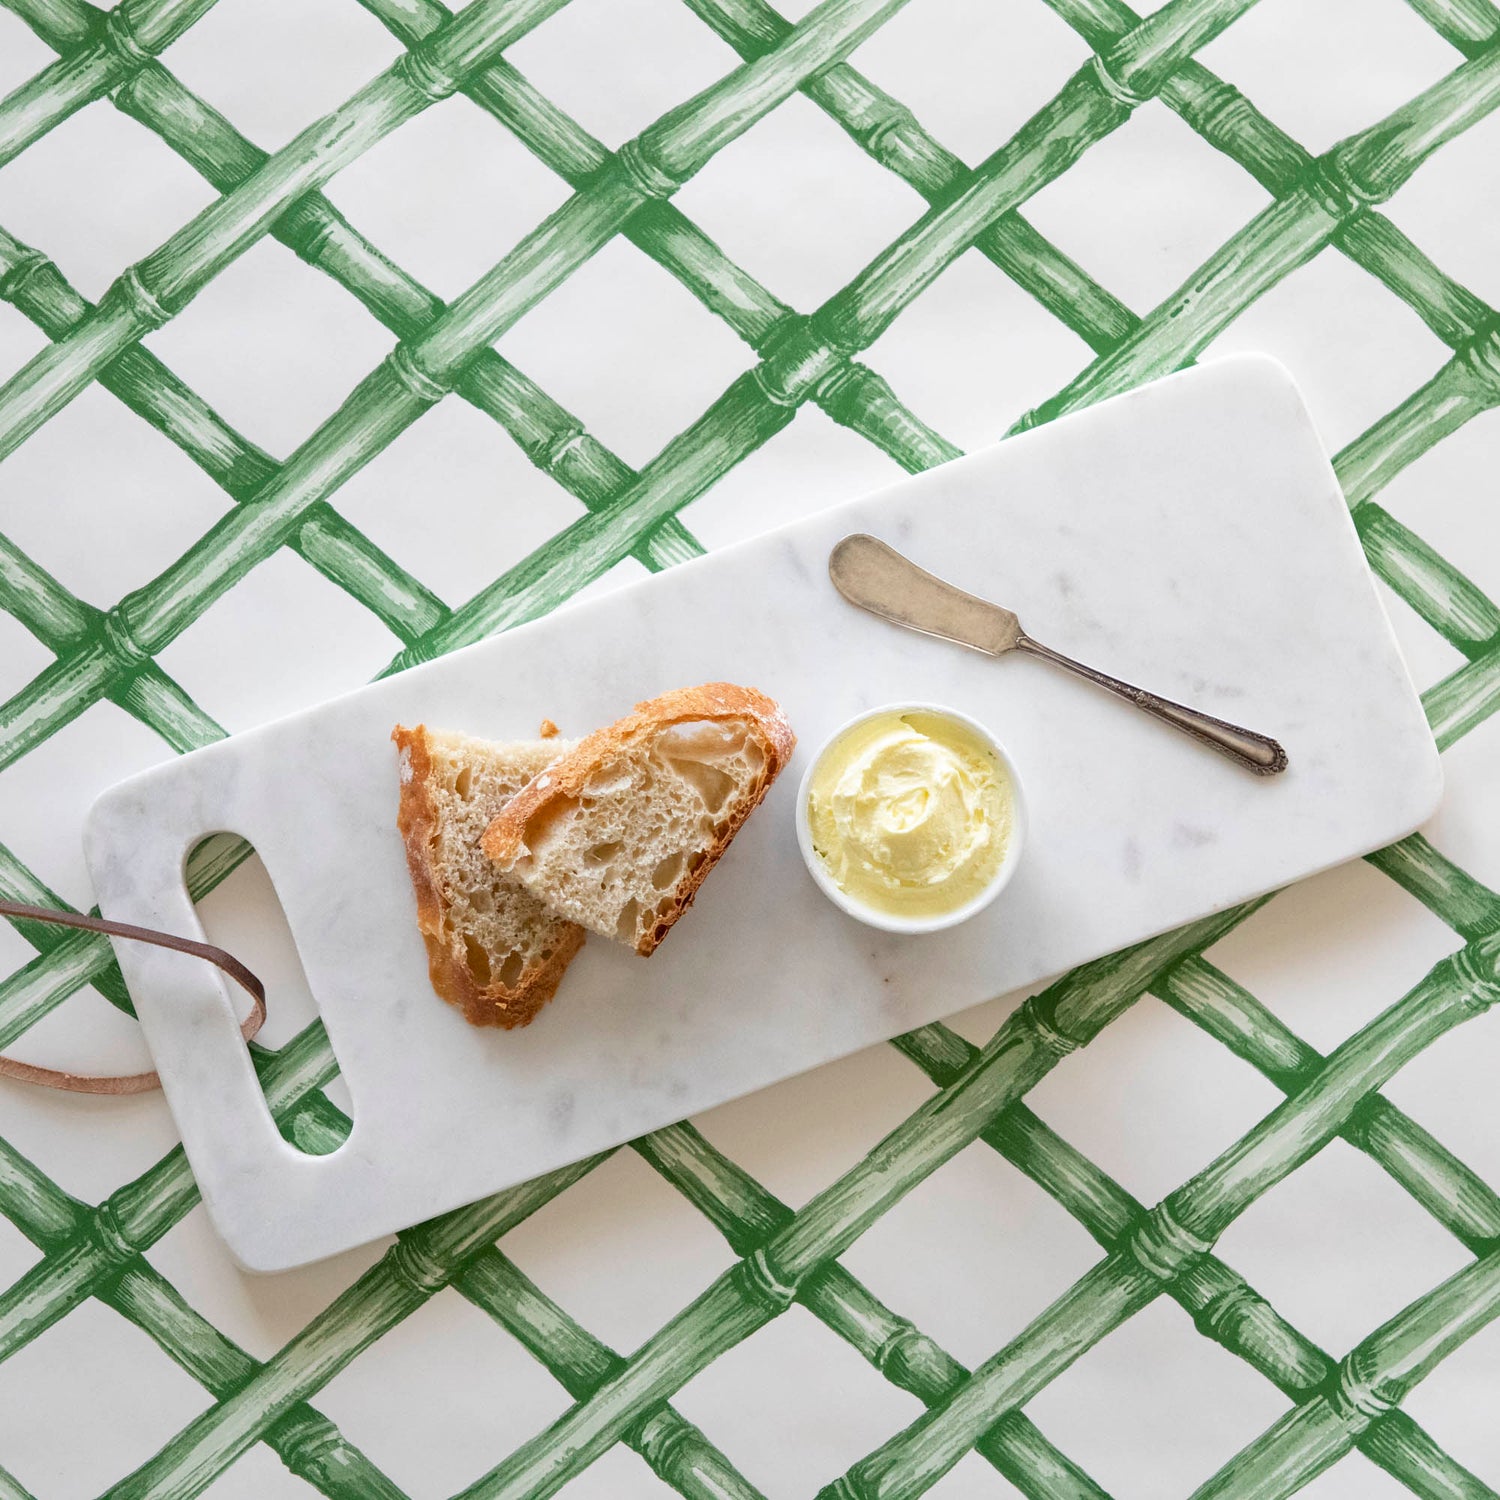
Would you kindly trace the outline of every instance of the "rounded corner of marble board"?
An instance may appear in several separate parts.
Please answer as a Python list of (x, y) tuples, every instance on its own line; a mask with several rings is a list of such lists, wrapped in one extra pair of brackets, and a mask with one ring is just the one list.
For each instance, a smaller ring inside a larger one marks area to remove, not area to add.
[(317, 1234), (310, 1236), (295, 1230), (289, 1235), (285, 1215), (271, 1215), (270, 1220), (247, 1229), (238, 1223), (228, 1224), (209, 1210), (210, 1222), (233, 1263), (246, 1274), (258, 1277), (273, 1277), (314, 1267), (400, 1232), (407, 1224), (392, 1225), (388, 1215), (377, 1224), (366, 1224), (337, 1235)]
[(237, 1225), (225, 1222), (212, 1207), (205, 1205), (210, 1222), (226, 1253), (239, 1271), (252, 1276), (271, 1276), (316, 1263), (313, 1258), (300, 1256), (294, 1248), (289, 1252), (284, 1242), (273, 1248), (258, 1236), (242, 1237)]
[(1226, 354), (1200, 364), (1199, 370), (1232, 374), (1272, 390), (1292, 393), (1302, 400), (1301, 389), (1293, 371), (1281, 358), (1264, 350), (1245, 350)]
[(1258, 402), (1267, 419), (1289, 419), (1311, 437), (1320, 455), (1327, 461), (1328, 453), (1317, 430), (1307, 398), (1293, 370), (1275, 355), (1257, 349), (1230, 353), (1180, 370), (1122, 393), (1114, 399), (1124, 402), (1154, 394), (1163, 395), (1179, 386), (1194, 389), (1199, 396), (1232, 403), (1242, 409)]
[(1404, 822), (1410, 824), (1396, 837), (1404, 837), (1424, 826), (1441, 808), (1445, 792), (1445, 772), (1437, 743), (1429, 737), (1419, 755), (1418, 762), (1405, 786), (1406, 793)]
[(1385, 822), (1370, 828), (1364, 845), (1347, 856), (1352, 860), (1366, 857), (1421, 832), (1442, 807), (1445, 790), (1445, 773), (1438, 747), (1429, 735), (1424, 735), (1414, 754), (1393, 759), (1390, 769), (1391, 792), (1383, 809)]
[[(233, 1263), (241, 1270), (254, 1276), (273, 1276), (319, 1264), (394, 1232), (388, 1215), (378, 1223), (345, 1223), (342, 1228), (330, 1228), (328, 1220), (297, 1206), (299, 1194), (288, 1186), (280, 1207), (269, 1208), (259, 1195), (221, 1202), (212, 1175), (199, 1172), (190, 1149), (189, 1158), (209, 1222)], [(315, 1159), (315, 1163), (327, 1162), (327, 1157)]]
[(1284, 404), (1289, 398), (1299, 411), (1306, 412), (1307, 404), (1299, 382), (1290, 367), (1278, 356), (1259, 350), (1244, 350), (1224, 354), (1173, 372), (1121, 393), (1126, 397), (1154, 390), (1164, 392), (1178, 385), (1196, 385), (1205, 390), (1215, 386), (1239, 387)]
[(149, 772), (142, 772), (108, 787), (96, 796), (84, 815), (82, 830), (82, 841), (86, 861), (92, 866), (105, 848), (118, 842), (122, 836), (128, 837), (147, 815), (142, 796), (142, 782), (149, 776)]
[(348, 1245), (338, 1244), (327, 1247), (311, 1248), (285, 1238), (283, 1226), (269, 1234), (254, 1230), (245, 1235), (237, 1224), (227, 1224), (210, 1208), (208, 1212), (211, 1224), (230, 1258), (240, 1271), (258, 1277), (271, 1277), (316, 1265), (380, 1236), (372, 1235)]
[[(186, 850), (177, 850), (185, 835), (180, 819), (171, 814), (172, 804), (160, 789), (172, 787), (185, 757), (175, 757), (107, 787), (96, 797), (84, 815), (81, 832), (82, 853), (95, 886), (95, 897), (118, 896), (121, 889), (160, 880), (175, 860), (185, 858)], [(101, 887), (101, 873), (114, 870), (108, 894)]]

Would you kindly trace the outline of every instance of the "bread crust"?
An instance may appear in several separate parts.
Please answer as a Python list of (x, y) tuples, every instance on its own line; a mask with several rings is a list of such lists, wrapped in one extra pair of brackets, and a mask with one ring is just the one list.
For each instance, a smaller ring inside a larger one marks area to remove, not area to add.
[(635, 945), (635, 952), (648, 957), (692, 902), (702, 884), (751, 813), (760, 803), (794, 751), (797, 739), (783, 710), (774, 700), (755, 689), (725, 682), (715, 682), (674, 690), (637, 704), (631, 714), (585, 737), (569, 752), (526, 785), (488, 825), (481, 842), (482, 851), (503, 871), (509, 871), (525, 853), (524, 831), (531, 818), (550, 801), (576, 797), (599, 764), (676, 724), (704, 720), (741, 719), (750, 723), (764, 761), (750, 796), (715, 839), (698, 868), (685, 876), (674, 892), (672, 907)]
[(472, 1025), (510, 1029), (527, 1025), (554, 995), (568, 965), (584, 943), (584, 929), (570, 922), (556, 951), (546, 963), (528, 966), (513, 987), (496, 980), (481, 988), (443, 936), (444, 907), (433, 858), (437, 829), (437, 810), (429, 789), (432, 766), (425, 723), (410, 729), (398, 724), (391, 736), (412, 774), (401, 779), (397, 821), (417, 902), (418, 925), (427, 950), (431, 983), (439, 997), (458, 1008)]

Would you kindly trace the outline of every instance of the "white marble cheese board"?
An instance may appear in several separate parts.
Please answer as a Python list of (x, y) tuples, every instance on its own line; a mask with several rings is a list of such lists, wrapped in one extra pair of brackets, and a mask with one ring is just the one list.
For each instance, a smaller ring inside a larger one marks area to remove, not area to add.
[[(239, 1035), (231, 995), (217, 970), (179, 954), (123, 942), (116, 950), (211, 1218), (242, 1265), (270, 1272), (324, 1257), (1383, 845), (1421, 824), (1441, 796), (1438, 755), (1377, 598), (1337, 483), (1293, 383), (1273, 361), (1250, 355), (1177, 375), (996, 447), (135, 776), (98, 799), (86, 830), (87, 857), (105, 916), (201, 937), (182, 874), (186, 853), (212, 831), (237, 832), (255, 845), (274, 883), (353, 1100), (352, 1136), (331, 1156), (306, 1157), (277, 1134)], [(801, 740), (797, 755), (661, 950), (649, 960), (592, 937), (551, 1005), (524, 1031), (476, 1031), (431, 992), (395, 815), (398, 772), (390, 727), (421, 722), (496, 738), (531, 737), (543, 715), (580, 734), (667, 688), (722, 677), (755, 685), (782, 701)], [(793, 802), (805, 761), (833, 727), (869, 706), (916, 698), (953, 705), (991, 727), (1020, 768), (1031, 812), (1026, 857), (1000, 901), (959, 929), (917, 939), (875, 932), (838, 911), (816, 891), (797, 854)], [(826, 580), (831, 545), (855, 529), (881, 535), (930, 571), (1017, 610), (1029, 630), (1068, 655), (1282, 740), (1291, 762), (1283, 776), (1260, 780), (1130, 707), (1035, 660), (990, 658), (894, 628), (844, 603)]]

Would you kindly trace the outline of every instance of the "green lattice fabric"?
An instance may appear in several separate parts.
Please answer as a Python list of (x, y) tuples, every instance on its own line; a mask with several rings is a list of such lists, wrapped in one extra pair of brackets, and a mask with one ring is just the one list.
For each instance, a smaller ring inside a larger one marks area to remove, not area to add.
[[(401, 1495), (806, 1495), (876, 1500), (932, 1495), (1493, 1496), (1500, 1487), (1500, 1160), (1494, 1153), (1492, 1005), (1500, 998), (1499, 557), (1492, 499), (1500, 371), (1500, 7), (1488, 0), (1173, 0), (1144, 15), (1117, 0), (832, 0), (780, 10), (755, 0), (275, 0), (3, 0), (0, 61), (0, 896), (86, 908), (76, 831), (91, 796), (127, 771), (525, 621), (569, 601), (1233, 348), (1268, 347), (1303, 380), (1450, 771), (1449, 805), (1436, 824), (1348, 869), (1084, 966), (1048, 986), (476, 1204), (305, 1274), (246, 1282), (224, 1264), (160, 1105), (0, 1095), (0, 1496)], [(1, 933), (0, 1049), (107, 1070), (139, 1064), (128, 999), (104, 939), (18, 921)], [(303, 1150), (330, 1151), (347, 1135), (349, 1103), (318, 1020), (292, 1002), (252, 1051), (275, 1118)], [(243, 916), (270, 898), (246, 847), (226, 836), (199, 849), (189, 873), (214, 937), (264, 954), (276, 995), (297, 992), (295, 957)]]

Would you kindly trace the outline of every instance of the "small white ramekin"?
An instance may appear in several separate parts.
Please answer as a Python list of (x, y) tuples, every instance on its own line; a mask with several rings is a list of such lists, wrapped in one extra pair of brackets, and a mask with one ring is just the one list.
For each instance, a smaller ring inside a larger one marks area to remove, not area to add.
[[(812, 879), (827, 898), (847, 914), (872, 927), (886, 931), (907, 934), (932, 933), (959, 925), (989, 905), (1010, 881), (1022, 853), (1027, 829), (1027, 810), (1020, 778), (1012, 759), (992, 732), (969, 716), (944, 705), (924, 702), (905, 702), (883, 705), (846, 721), (824, 740), (802, 776), (796, 801), (798, 847)], [(962, 906), (941, 914), (905, 917), (873, 909), (850, 895), (837, 884), (813, 845), (809, 814), (810, 790), (814, 776), (831, 747), (848, 732), (871, 719), (913, 712), (945, 717), (963, 726), (992, 753), (1009, 778), (1012, 792), (1012, 820), (1008, 844), (999, 866), (981, 892)]]

